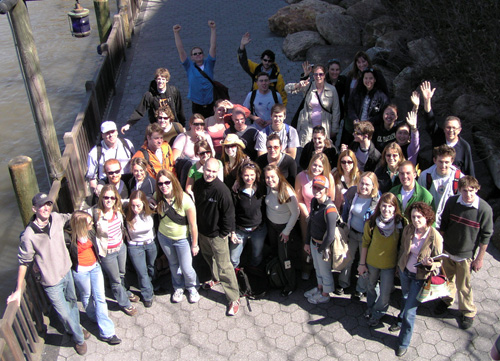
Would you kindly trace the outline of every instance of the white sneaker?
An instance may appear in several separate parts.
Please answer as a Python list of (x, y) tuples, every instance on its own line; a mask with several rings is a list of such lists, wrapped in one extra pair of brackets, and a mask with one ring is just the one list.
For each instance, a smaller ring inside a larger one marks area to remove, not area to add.
[(307, 290), (304, 294), (304, 297), (308, 298), (313, 296), (319, 293), (321, 293), (319, 289), (316, 287), (312, 289), (308, 291)]
[(172, 302), (174, 303), (178, 303), (182, 301), (183, 299), (184, 290), (180, 288), (178, 290), (177, 288), (171, 298)]
[(316, 304), (327, 303), (330, 301), (330, 296), (323, 296), (323, 294), (322, 293), (318, 293), (308, 298), (308, 302), (312, 304)]
[(196, 288), (190, 288), (192, 289), (188, 289), (188, 301), (191, 303), (196, 303), (200, 300), (200, 296)]

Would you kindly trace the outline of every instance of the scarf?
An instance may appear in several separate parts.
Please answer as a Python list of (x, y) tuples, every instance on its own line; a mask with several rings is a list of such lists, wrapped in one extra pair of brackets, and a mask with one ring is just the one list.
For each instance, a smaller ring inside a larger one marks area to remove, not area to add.
[(376, 218), (376, 224), (380, 232), (384, 237), (388, 237), (394, 232), (395, 228), (394, 216), (391, 218), (386, 220), (381, 215)]

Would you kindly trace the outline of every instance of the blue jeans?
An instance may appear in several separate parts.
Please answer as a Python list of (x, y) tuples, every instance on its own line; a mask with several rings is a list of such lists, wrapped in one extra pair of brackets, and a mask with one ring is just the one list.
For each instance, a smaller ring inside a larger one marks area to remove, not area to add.
[(107, 257), (101, 257), (101, 265), (110, 282), (114, 298), (123, 309), (132, 306), (128, 297), (129, 293), (126, 289), (124, 281), (126, 266), (127, 251), (126, 246), (122, 243), (120, 250), (117, 252), (105, 255)]
[(73, 340), (78, 344), (83, 344), (84, 340), (83, 331), (80, 325), (80, 318), (74, 283), (71, 270), (54, 286), (45, 286), (44, 289), (53, 306), (57, 313), (60, 320), (65, 328), (66, 332), (73, 335)]
[(116, 334), (113, 321), (109, 317), (105, 294), (103, 273), (100, 264), (96, 263), (93, 269), (85, 272), (77, 272), (73, 271), (73, 275), (76, 286), (80, 294), (80, 298), (88, 317), (95, 322), (96, 321), (99, 327), (101, 337), (108, 338)]
[[(387, 311), (389, 304), (390, 296), (394, 282), (394, 278), (395, 268), (384, 269), (380, 269), (367, 264), (369, 275), (367, 285), (367, 306), (368, 310), (371, 314), (372, 318), (379, 319), (383, 317)], [(379, 278), (380, 280), (380, 285), (377, 299), (377, 287)]]
[(151, 301), (153, 298), (153, 287), (151, 282), (154, 277), (154, 265), (157, 255), (157, 248), (155, 242), (151, 242), (150, 244), (142, 245), (129, 245), (128, 248), (129, 257), (137, 273), (140, 290), (144, 301)]
[(262, 253), (265, 240), (267, 233), (267, 228), (265, 222), (258, 227), (258, 228), (251, 232), (246, 230), (236, 229), (236, 234), (237, 238), (242, 242), (238, 244), (229, 243), (230, 247), (230, 254), (231, 262), (235, 268), (239, 265), (241, 255), (246, 244), (249, 239), (251, 244), (252, 252), (252, 256), (250, 261), (250, 265), (255, 267), (259, 265), (262, 261), (263, 255)]
[(415, 274), (410, 272), (406, 269), (403, 271), (399, 271), (402, 293), (402, 309), (401, 313), (398, 317), (401, 321), (401, 329), (399, 335), (399, 347), (404, 348), (408, 348), (411, 340), (418, 307), (421, 303), (417, 300), (417, 296), (425, 280), (417, 280)]
[(334, 283), (333, 275), (331, 265), (331, 260), (325, 262), (323, 259), (322, 253), (318, 252), (318, 248), (312, 240), (310, 243), (311, 255), (313, 262), (317, 280), (318, 286), (321, 285), (324, 293), (328, 293), (333, 292), (335, 288)]
[(158, 233), (158, 238), (160, 245), (168, 260), (170, 268), (174, 290), (196, 288), (198, 285), (198, 277), (192, 265), (192, 260), (191, 245), (188, 239), (174, 240), (171, 239), (159, 232)]

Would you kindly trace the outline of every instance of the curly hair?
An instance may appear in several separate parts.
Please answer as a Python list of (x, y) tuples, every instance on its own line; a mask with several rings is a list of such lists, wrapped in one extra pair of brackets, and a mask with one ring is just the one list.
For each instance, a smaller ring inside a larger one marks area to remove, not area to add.
[(435, 213), (431, 206), (426, 203), (422, 202), (416, 202), (412, 204), (411, 204), (405, 212), (408, 218), (410, 218), (413, 211), (417, 211), (422, 214), (426, 221), (427, 228), (428, 227), (430, 227), (435, 221)]

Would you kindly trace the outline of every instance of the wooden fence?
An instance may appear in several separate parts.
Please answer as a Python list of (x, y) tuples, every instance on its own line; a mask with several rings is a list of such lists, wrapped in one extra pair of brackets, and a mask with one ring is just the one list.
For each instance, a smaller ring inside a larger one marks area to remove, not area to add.
[[(61, 159), (64, 176), (61, 180), (54, 181), (50, 190), (50, 195), (57, 200), (56, 209), (62, 212), (71, 212), (82, 207), (88, 194), (88, 188), (85, 178), (87, 167), (87, 156), (100, 134), (100, 125), (112, 97), (115, 93), (115, 86), (118, 76), (120, 67), (125, 58), (126, 50), (131, 34), (132, 25), (139, 14), (142, 0), (128, 0), (128, 5), (121, 9), (119, 14), (114, 16), (112, 29), (106, 43), (101, 45), (103, 61), (93, 78), (85, 83), (86, 93), (85, 98), (71, 131), (64, 134), (65, 149)], [(0, 361), (40, 360), (44, 345), (44, 336), (47, 322), (44, 315), (48, 310), (49, 305), (45, 294), (34, 273), (29, 271), (27, 275), (21, 303), (19, 307), (12, 303), (8, 305), (0, 323)]]

